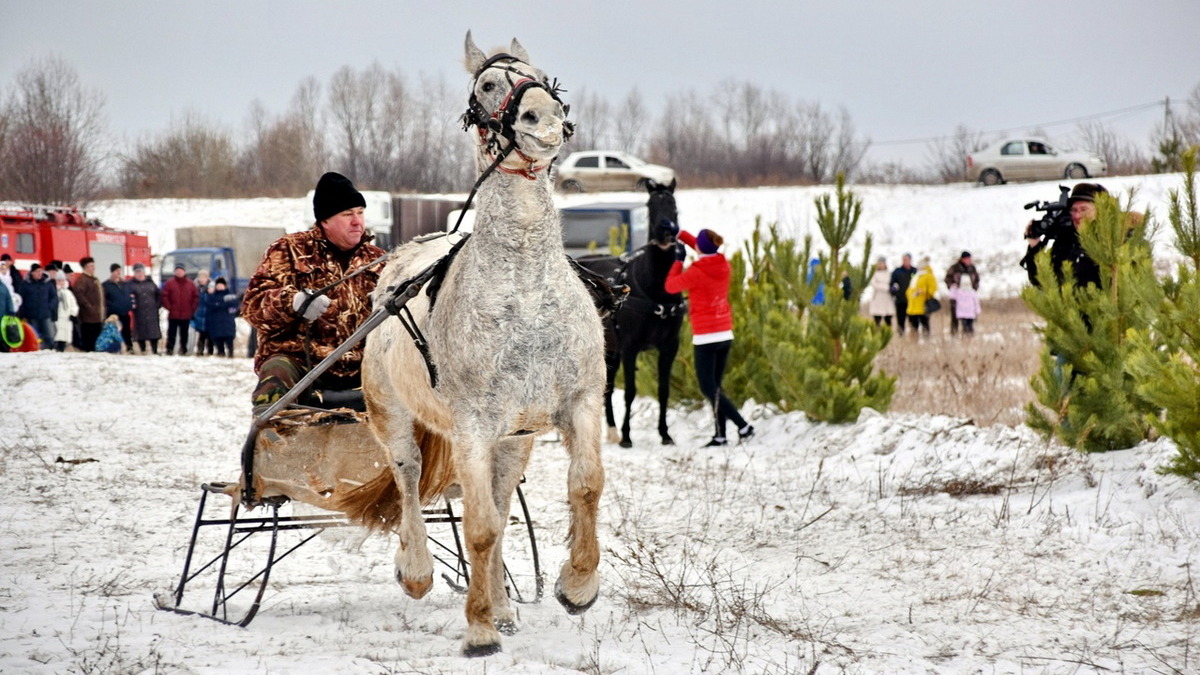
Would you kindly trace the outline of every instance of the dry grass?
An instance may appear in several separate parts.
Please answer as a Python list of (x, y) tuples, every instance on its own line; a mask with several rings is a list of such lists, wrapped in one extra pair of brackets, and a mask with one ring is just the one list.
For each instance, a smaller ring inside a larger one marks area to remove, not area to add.
[(945, 311), (937, 312), (932, 318), (930, 336), (916, 338), (911, 330), (904, 336), (896, 335), (876, 361), (877, 368), (898, 377), (891, 410), (896, 412), (937, 413), (968, 417), (981, 426), (1018, 424), (1024, 421), (1023, 408), (1034, 396), (1028, 380), (1038, 370), (1041, 341), (1032, 328), (1036, 317), (1019, 298), (982, 300), (983, 310), (973, 337), (952, 336), (949, 331), (949, 320)]

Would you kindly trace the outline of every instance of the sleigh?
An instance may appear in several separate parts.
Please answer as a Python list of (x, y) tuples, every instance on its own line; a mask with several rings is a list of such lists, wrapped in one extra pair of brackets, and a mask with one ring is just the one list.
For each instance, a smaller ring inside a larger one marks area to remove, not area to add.
[[(172, 592), (155, 595), (157, 608), (181, 614), (203, 616), (226, 624), (247, 626), (259, 611), (277, 566), (328, 529), (357, 525), (335, 509), (338, 496), (378, 475), (388, 456), (365, 425), (366, 414), (349, 408), (324, 409), (305, 406), (292, 406), (277, 414), (248, 440), (243, 450), (241, 475), (237, 481), (202, 483), (198, 507), (178, 582)], [(505, 560), (506, 589), (511, 599), (522, 603), (537, 602), (543, 595), (544, 578), (540, 566), (533, 522), (522, 489), (517, 488), (517, 506), (509, 522)], [(445, 582), (455, 591), (465, 593), (471, 571), (463, 547), (460, 504), (452, 489), (422, 510), (434, 556)]]

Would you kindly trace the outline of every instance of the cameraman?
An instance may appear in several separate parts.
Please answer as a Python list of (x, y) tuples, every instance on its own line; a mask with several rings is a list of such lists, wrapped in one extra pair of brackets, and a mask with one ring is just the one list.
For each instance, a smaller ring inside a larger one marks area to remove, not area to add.
[(1025, 237), (1029, 247), (1026, 256), (1020, 263), (1026, 268), (1031, 284), (1038, 286), (1035, 256), (1053, 239), (1050, 255), (1056, 277), (1061, 281), (1063, 262), (1070, 261), (1073, 266), (1076, 286), (1081, 288), (1089, 284), (1100, 286), (1099, 268), (1087, 254), (1079, 240), (1078, 231), (1096, 218), (1095, 196), (1107, 192), (1103, 186), (1093, 183), (1081, 183), (1074, 186), (1067, 200), (1066, 209), (1069, 214), (1069, 225), (1065, 218), (1055, 217), (1053, 224), (1038, 232), (1032, 220), (1025, 230)]

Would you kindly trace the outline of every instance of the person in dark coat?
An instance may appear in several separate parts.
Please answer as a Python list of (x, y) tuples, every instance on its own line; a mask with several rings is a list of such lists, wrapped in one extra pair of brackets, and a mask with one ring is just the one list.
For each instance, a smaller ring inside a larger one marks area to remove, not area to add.
[(18, 292), (23, 281), (22, 273), (16, 268), (12, 258), (7, 252), (0, 256), (0, 275), (6, 276), (9, 281), (10, 292), (14, 293)]
[(907, 290), (917, 270), (912, 264), (911, 254), (905, 253), (902, 258), (902, 264), (892, 272), (889, 290), (893, 297), (897, 320), (897, 333), (902, 336), (905, 332), (905, 320), (907, 316)]
[(36, 262), (18, 291), (22, 299), (19, 316), (27, 321), (37, 332), (41, 349), (54, 349), (54, 323), (57, 318), (58, 302), (57, 290), (54, 284), (45, 274), (43, 269)]
[(204, 298), (206, 314), (206, 326), (209, 340), (216, 350), (217, 356), (224, 356), (233, 357), (233, 341), (236, 334), (235, 318), (238, 311), (238, 304), (236, 295), (229, 293), (225, 277), (218, 277), (214, 283), (214, 291), (204, 294)]
[(123, 265), (114, 262), (110, 267), (110, 277), (102, 283), (105, 304), (108, 315), (117, 315), (120, 327), (120, 331), (127, 353), (131, 353), (133, 348), (131, 332), (131, 322), (132, 300), (123, 275)]
[(1032, 221), (1026, 226), (1025, 235), (1029, 247), (1020, 264), (1026, 268), (1030, 282), (1035, 286), (1039, 285), (1035, 255), (1048, 245), (1052, 246), (1050, 255), (1055, 275), (1061, 282), (1064, 262), (1072, 262), (1076, 287), (1082, 288), (1088, 285), (1099, 287), (1101, 282), (1099, 268), (1079, 242), (1078, 232), (1096, 218), (1096, 195), (1108, 193), (1105, 187), (1095, 183), (1080, 183), (1074, 186), (1068, 198), (1067, 206), (1071, 225), (1057, 227), (1052, 231), (1039, 234), (1032, 232)]
[(138, 344), (140, 353), (145, 354), (148, 342), (153, 353), (158, 354), (158, 341), (162, 338), (159, 313), (161, 306), (161, 294), (158, 286), (146, 276), (144, 265), (139, 264), (134, 265), (134, 277), (127, 284), (133, 307), (133, 338)]
[(79, 308), (79, 319), (82, 351), (95, 351), (95, 342), (100, 333), (106, 315), (102, 290), (100, 281), (95, 275), (95, 262), (91, 256), (79, 260), (83, 271), (79, 274), (72, 286)]

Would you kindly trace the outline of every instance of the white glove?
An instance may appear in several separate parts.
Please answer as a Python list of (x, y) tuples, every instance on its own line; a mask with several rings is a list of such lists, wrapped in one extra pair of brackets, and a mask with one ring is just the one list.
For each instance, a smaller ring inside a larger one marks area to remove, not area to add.
[[(308, 321), (314, 321), (322, 315), (327, 310), (331, 303), (330, 298), (326, 295), (319, 295), (314, 298), (303, 314), (303, 318)], [(310, 297), (311, 293), (303, 290), (296, 293), (294, 297), (292, 305), (294, 311), (298, 313), (304, 302)]]

